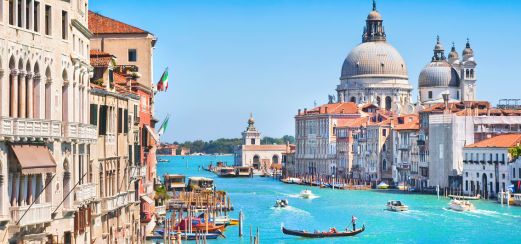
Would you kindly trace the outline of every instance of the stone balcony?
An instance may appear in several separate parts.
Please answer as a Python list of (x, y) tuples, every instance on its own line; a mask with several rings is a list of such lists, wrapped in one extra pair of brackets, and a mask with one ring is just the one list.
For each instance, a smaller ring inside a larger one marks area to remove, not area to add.
[(75, 204), (77, 205), (81, 205), (87, 203), (96, 199), (96, 184), (92, 183), (90, 183), (86, 184), (78, 185), (75, 190)]
[(11, 207), (10, 209), (12, 222), (13, 220), (15, 225), (19, 221), (18, 226), (25, 226), (39, 224), (47, 223), (52, 221), (51, 214), (52, 212), (51, 203), (44, 203), (40, 204), (34, 204), (30, 209), (29, 206)]
[(62, 137), (62, 121), (47, 120), (24, 118), (20, 118), (0, 117), (0, 138), (10, 138), (16, 141), (21, 140), (34, 140), (36, 139), (41, 140), (50, 139), (54, 139)]
[(119, 208), (126, 206), (129, 202), (128, 194), (127, 192), (123, 192), (113, 196), (103, 198), (101, 203), (102, 207), (102, 212), (106, 213), (107, 212), (111, 212), (116, 210)]
[(96, 126), (90, 125), (91, 124), (73, 123), (66, 123), (65, 128), (65, 137), (71, 140), (90, 140), (92, 141), (97, 140), (97, 131)]

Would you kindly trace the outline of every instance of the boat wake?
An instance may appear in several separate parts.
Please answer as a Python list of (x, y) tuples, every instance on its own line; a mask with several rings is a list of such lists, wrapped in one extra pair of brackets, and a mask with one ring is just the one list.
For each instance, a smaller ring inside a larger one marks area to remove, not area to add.
[(282, 208), (271, 207), (271, 209), (275, 210), (276, 212), (280, 212), (285, 211), (295, 213), (299, 215), (311, 215), (310, 213), (306, 211), (295, 207), (289, 206)]
[(312, 200), (310, 199), (315, 199), (320, 197), (321, 196), (315, 195), (311, 195), (307, 198), (302, 197), (300, 194), (283, 194), (286, 196), (292, 198), (308, 199)]

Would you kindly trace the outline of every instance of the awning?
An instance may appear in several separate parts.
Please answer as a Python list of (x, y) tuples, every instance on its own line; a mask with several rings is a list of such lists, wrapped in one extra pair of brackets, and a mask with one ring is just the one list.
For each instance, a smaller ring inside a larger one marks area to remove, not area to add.
[(33, 174), (48, 173), (52, 173), (56, 172), (56, 165), (55, 161), (50, 153), (49, 149), (43, 145), (30, 145), (27, 144), (23, 145), (11, 145), (12, 150), (15, 156), (19, 162), (21, 166), (22, 170), (22, 174)]
[(140, 197), (142, 198), (141, 199), (148, 203), (148, 204), (153, 205), (155, 204), (154, 200), (153, 200), (149, 197), (145, 195)]
[(146, 128), (150, 134), (156, 142), (159, 142), (159, 136), (155, 133), (154, 129), (147, 125), (145, 125)]

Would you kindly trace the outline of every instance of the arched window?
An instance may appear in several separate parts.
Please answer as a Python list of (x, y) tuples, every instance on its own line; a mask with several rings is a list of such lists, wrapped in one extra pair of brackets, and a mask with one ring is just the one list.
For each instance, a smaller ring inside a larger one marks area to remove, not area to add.
[(428, 98), (431, 99), (433, 98), (433, 92), (432, 91), (428, 91)]
[(44, 112), (44, 116), (41, 116), (44, 118), (50, 120), (51, 118), (51, 98), (52, 92), (51, 85), (52, 77), (50, 69), (50, 67), (47, 67), (46, 70), (45, 75), (45, 79), (43, 82), (45, 85), (44, 98), (45, 96), (45, 107), (43, 111), (41, 112)]
[(470, 78), (474, 78), (474, 70), (472, 69), (470, 69)]
[(385, 99), (385, 107), (387, 110), (391, 110), (392, 102), (392, 100), (390, 96), (387, 96)]
[(256, 169), (260, 169), (260, 157), (257, 155), (256, 154), (253, 158), (253, 167)]
[(469, 73), (470, 74), (469, 70), (467, 68), (465, 72), (466, 73), (465, 78), (469, 78), (470, 77)]
[(384, 171), (387, 170), (387, 163), (385, 159), (383, 159), (382, 166), (382, 168)]
[(381, 107), (381, 99), (379, 96), (376, 98), (377, 102), (377, 106), (380, 107)]
[(350, 99), (351, 102), (356, 103), (356, 99), (353, 95)]
[(63, 83), (62, 88), (62, 121), (67, 122), (69, 122), (69, 113), (68, 109), (69, 103), (69, 99), (70, 86), (67, 71), (64, 69), (62, 73), (62, 79)]

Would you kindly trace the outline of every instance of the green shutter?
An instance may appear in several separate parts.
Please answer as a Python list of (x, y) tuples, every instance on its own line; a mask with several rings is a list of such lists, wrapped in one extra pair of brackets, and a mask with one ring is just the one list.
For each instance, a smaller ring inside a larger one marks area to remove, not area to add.
[(90, 124), (93, 125), (97, 126), (98, 122), (98, 105), (96, 104), (90, 104)]
[(118, 133), (122, 133), (123, 132), (122, 129), (123, 117), (122, 119), (123, 114), (122, 112), (122, 108), (118, 108), (117, 121), (117, 131)]
[(107, 106), (105, 105), (101, 105), (100, 107), (100, 111), (99, 128), (99, 135), (106, 135), (107, 127)]
[(124, 114), (124, 133), (128, 133), (129, 129), (129, 125), (128, 110), (126, 109), (122, 110), (124, 111), (123, 116)]

